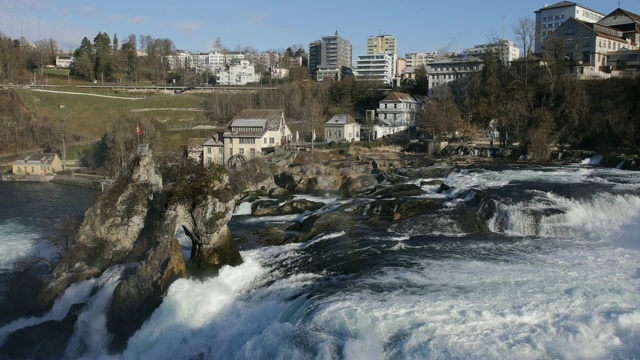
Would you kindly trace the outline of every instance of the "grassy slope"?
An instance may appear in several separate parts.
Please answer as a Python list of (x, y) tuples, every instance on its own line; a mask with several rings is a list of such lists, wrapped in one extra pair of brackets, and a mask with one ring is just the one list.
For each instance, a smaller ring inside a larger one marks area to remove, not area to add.
[[(137, 94), (119, 91), (96, 89), (81, 89), (73, 87), (55, 89), (59, 91), (78, 92), (88, 92), (103, 95), (109, 95), (133, 98), (145, 98), (138, 100), (116, 99), (81, 95), (43, 92), (25, 89), (17, 90), (25, 102), (41, 119), (48, 117), (52, 122), (64, 120), (71, 131), (85, 134), (90, 137), (96, 137), (102, 135), (106, 129), (106, 125), (110, 119), (121, 114), (128, 114), (135, 117), (153, 117), (169, 125), (175, 125), (190, 121), (207, 121), (204, 112), (182, 111), (163, 111), (131, 112), (132, 109), (157, 108), (200, 108), (205, 95), (188, 93), (177, 95), (142, 93)], [(64, 108), (60, 108), (60, 104), (64, 104)]]

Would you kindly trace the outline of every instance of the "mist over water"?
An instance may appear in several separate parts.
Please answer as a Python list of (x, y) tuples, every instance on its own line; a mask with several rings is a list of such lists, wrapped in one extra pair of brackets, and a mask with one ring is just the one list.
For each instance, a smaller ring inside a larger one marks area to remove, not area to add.
[[(58, 303), (65, 304), (75, 295), (89, 300), (67, 351), (68, 358), (161, 359), (503, 359), (631, 359), (640, 357), (640, 178), (637, 173), (587, 167), (539, 167), (521, 166), (495, 170), (478, 169), (452, 172), (442, 180), (453, 188), (445, 194), (436, 194), (434, 187), (424, 196), (445, 203), (441, 211), (392, 226), (389, 231), (361, 228), (321, 235), (305, 243), (261, 247), (250, 241), (239, 244), (244, 263), (236, 267), (223, 267), (218, 277), (203, 280), (181, 279), (172, 284), (162, 304), (132, 338), (123, 354), (108, 355), (105, 349), (108, 334), (103, 324), (104, 309), (119, 278), (119, 268), (91, 281), (101, 289), (92, 295), (79, 290), (90, 284), (80, 284), (63, 295)], [(469, 199), (481, 195), (496, 203), (493, 215), (487, 222), (489, 233), (463, 233), (453, 212), (461, 203), (459, 196)], [(239, 204), (230, 225), (232, 232), (249, 234), (254, 230), (300, 218), (295, 216), (258, 218), (248, 215), (250, 204)], [(184, 254), (188, 254), (189, 239), (178, 233)], [(336, 199), (324, 199), (326, 212), (335, 208)], [(9, 328), (0, 327), (0, 337)], [(41, 320), (20, 319), (23, 323)]]

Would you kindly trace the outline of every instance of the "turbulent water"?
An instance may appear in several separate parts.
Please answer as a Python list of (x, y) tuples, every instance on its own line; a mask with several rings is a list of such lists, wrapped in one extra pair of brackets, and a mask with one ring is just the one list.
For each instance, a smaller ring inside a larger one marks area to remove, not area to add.
[[(202, 280), (181, 279), (172, 284), (161, 306), (132, 338), (123, 354), (107, 355), (103, 310), (123, 268), (112, 268), (100, 278), (70, 288), (43, 319), (21, 319), (0, 329), (0, 340), (8, 331), (52, 318), (82, 297), (91, 298), (67, 350), (68, 358), (181, 359), (531, 359), (640, 359), (640, 173), (584, 166), (514, 167), (454, 171), (441, 180), (453, 188), (441, 195), (435, 187), (425, 186), (425, 196), (447, 204), (435, 214), (422, 216), (392, 226), (389, 231), (378, 231), (360, 225), (346, 232), (327, 233), (301, 244), (259, 247), (253, 238), (253, 230), (301, 218), (296, 216), (257, 218), (248, 215), (249, 204), (239, 204), (230, 226), (233, 232), (246, 238), (240, 246), (244, 263), (237, 267), (224, 267), (218, 277)], [(481, 191), (496, 203), (494, 215), (487, 222), (490, 233), (465, 234), (453, 214), (462, 194), (468, 198)], [(29, 238), (38, 229), (17, 224), (0, 239), (3, 250)], [(322, 211), (330, 211), (345, 200), (319, 199), (327, 204)], [(2, 252), (3, 265), (11, 262), (16, 252)], [(188, 237), (178, 233), (187, 255)], [(98, 293), (87, 291), (97, 284), (104, 284)], [(417, 184), (426, 179), (407, 179)]]

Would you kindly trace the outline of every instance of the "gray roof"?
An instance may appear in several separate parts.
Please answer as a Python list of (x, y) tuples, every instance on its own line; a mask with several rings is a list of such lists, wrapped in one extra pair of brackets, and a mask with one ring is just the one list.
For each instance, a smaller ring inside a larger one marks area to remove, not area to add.
[(213, 137), (211, 137), (203, 143), (203, 146), (217, 146), (215, 147), (223, 146), (223, 142), (221, 141), (215, 141), (217, 140)]
[(44, 153), (30, 152), (26, 152), (21, 155), (17, 160), (12, 163), (17, 165), (24, 164), (51, 164), (53, 161), (56, 155), (55, 153)]
[(357, 123), (350, 115), (346, 114), (339, 114), (335, 115), (325, 123), (328, 125), (332, 125), (334, 124), (341, 125)]
[[(283, 116), (283, 109), (245, 109), (235, 116), (232, 120), (230, 126), (249, 126), (253, 127), (257, 126), (265, 126), (265, 130), (273, 131), (280, 129), (280, 123)], [(239, 125), (241, 124), (250, 124), (248, 125)], [(258, 121), (262, 121), (261, 125)]]

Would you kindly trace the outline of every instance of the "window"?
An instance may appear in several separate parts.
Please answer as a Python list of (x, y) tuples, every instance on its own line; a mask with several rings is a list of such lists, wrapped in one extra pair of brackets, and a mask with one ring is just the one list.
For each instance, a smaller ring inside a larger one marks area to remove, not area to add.
[(207, 154), (211, 154), (211, 149), (209, 146), (207, 149)]
[(251, 148), (250, 151), (250, 157), (253, 158), (257, 155), (256, 154), (255, 148)]
[(218, 152), (221, 156), (223, 153), (223, 148), (221, 147), (217, 150), (220, 150)]
[(231, 147), (229, 150), (229, 155), (232, 156), (233, 156), (233, 150)]
[(327, 138), (330, 138), (331, 136), (331, 130), (327, 130)]
[(590, 37), (583, 37), (582, 42), (582, 46), (585, 47), (590, 47)]
[(574, 34), (574, 30), (573, 27), (568, 27), (566, 31), (566, 35), (572, 35)]
[(268, 140), (270, 140), (270, 144), (274, 144), (275, 143), (275, 139), (273, 137)]
[(239, 150), (239, 154), (242, 155), (244, 155), (244, 148), (240, 148)]
[(210, 165), (212, 163), (212, 159), (209, 157), (207, 157), (207, 165)]
[(573, 49), (575, 45), (575, 43), (574, 39), (567, 39), (566, 42), (566, 49)]
[(34, 173), (35, 173), (33, 165), (31, 168), (31, 172)]
[(337, 130), (337, 138), (341, 138), (341, 130)]
[(267, 137), (263, 138), (263, 144), (267, 144), (268, 142), (267, 143), (267, 138), (265, 138)]

